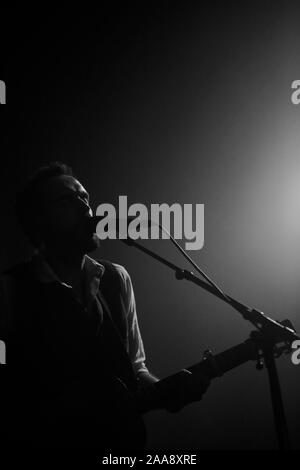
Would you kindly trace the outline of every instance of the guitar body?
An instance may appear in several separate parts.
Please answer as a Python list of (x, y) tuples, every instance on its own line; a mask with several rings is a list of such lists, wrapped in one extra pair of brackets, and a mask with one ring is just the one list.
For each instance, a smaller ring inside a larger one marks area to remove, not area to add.
[(132, 448), (139, 449), (145, 446), (145, 428), (134, 398), (120, 379), (116, 377), (102, 378), (101, 383), (85, 384), (84, 389), (80, 391), (76, 390), (71, 400), (66, 397), (64, 399), (66, 406), (60, 408), (60, 413), (56, 414), (56, 419), (52, 423), (56, 428), (57, 433), (55, 440), (56, 444), (61, 447), (92, 448), (99, 450), (112, 449), (128, 449)]
[(36, 393), (35, 397), (30, 397), (23, 395), (21, 400), (15, 395), (11, 396), (7, 404), (7, 432), (6, 437), (12, 448), (20, 447), (28, 449), (93, 449), (98, 452), (113, 449), (142, 449), (145, 445), (145, 427), (141, 416), (136, 406), (136, 401), (121, 380), (116, 377), (102, 377), (98, 382), (76, 381), (63, 386), (59, 394), (52, 395)]

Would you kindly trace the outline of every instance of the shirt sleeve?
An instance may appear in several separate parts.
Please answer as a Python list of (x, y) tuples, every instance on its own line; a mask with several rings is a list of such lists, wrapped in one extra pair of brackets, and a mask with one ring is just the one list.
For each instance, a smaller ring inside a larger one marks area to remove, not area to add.
[(137, 317), (135, 297), (131, 279), (129, 274), (123, 266), (116, 264), (114, 264), (118, 271), (122, 280), (122, 301), (127, 317), (129, 348), (129, 356), (131, 360), (134, 371), (136, 375), (143, 373), (149, 374), (149, 371), (145, 364), (145, 360), (146, 360), (144, 347), (140, 331)]

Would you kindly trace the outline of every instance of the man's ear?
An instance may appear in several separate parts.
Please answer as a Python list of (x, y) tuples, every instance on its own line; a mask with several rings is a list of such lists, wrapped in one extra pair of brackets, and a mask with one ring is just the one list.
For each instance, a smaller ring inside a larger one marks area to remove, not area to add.
[(44, 236), (46, 228), (45, 225), (45, 217), (43, 214), (39, 214), (35, 219), (35, 220), (32, 225), (31, 236), (32, 243), (33, 243), (36, 248), (40, 251), (44, 248), (45, 245), (44, 240)]

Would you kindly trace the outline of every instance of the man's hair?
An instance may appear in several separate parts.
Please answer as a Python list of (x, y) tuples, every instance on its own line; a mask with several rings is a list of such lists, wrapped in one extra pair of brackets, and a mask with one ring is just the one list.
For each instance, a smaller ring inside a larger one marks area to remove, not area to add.
[(38, 169), (28, 180), (25, 186), (16, 194), (15, 208), (15, 212), (17, 220), (24, 232), (35, 246), (36, 245), (37, 225), (37, 217), (43, 209), (43, 202), (41, 197), (41, 189), (44, 183), (51, 178), (64, 175), (69, 176), (74, 176), (73, 172), (71, 167), (61, 162), (54, 161)]

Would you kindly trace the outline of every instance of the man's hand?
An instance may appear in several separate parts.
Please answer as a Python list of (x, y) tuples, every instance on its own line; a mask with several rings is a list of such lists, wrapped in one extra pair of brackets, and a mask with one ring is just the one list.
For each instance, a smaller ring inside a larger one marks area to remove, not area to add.
[(178, 373), (161, 380), (155, 384), (155, 388), (157, 389), (163, 405), (169, 412), (176, 412), (183, 408), (186, 405), (196, 401), (199, 401), (210, 385), (210, 379), (202, 374), (196, 373), (192, 373), (185, 368)]
[(186, 405), (200, 400), (210, 384), (210, 378), (198, 373), (192, 373), (185, 368), (178, 373), (141, 388), (138, 397), (141, 411), (146, 412), (155, 409), (164, 408), (171, 412), (176, 412), (180, 410)]

